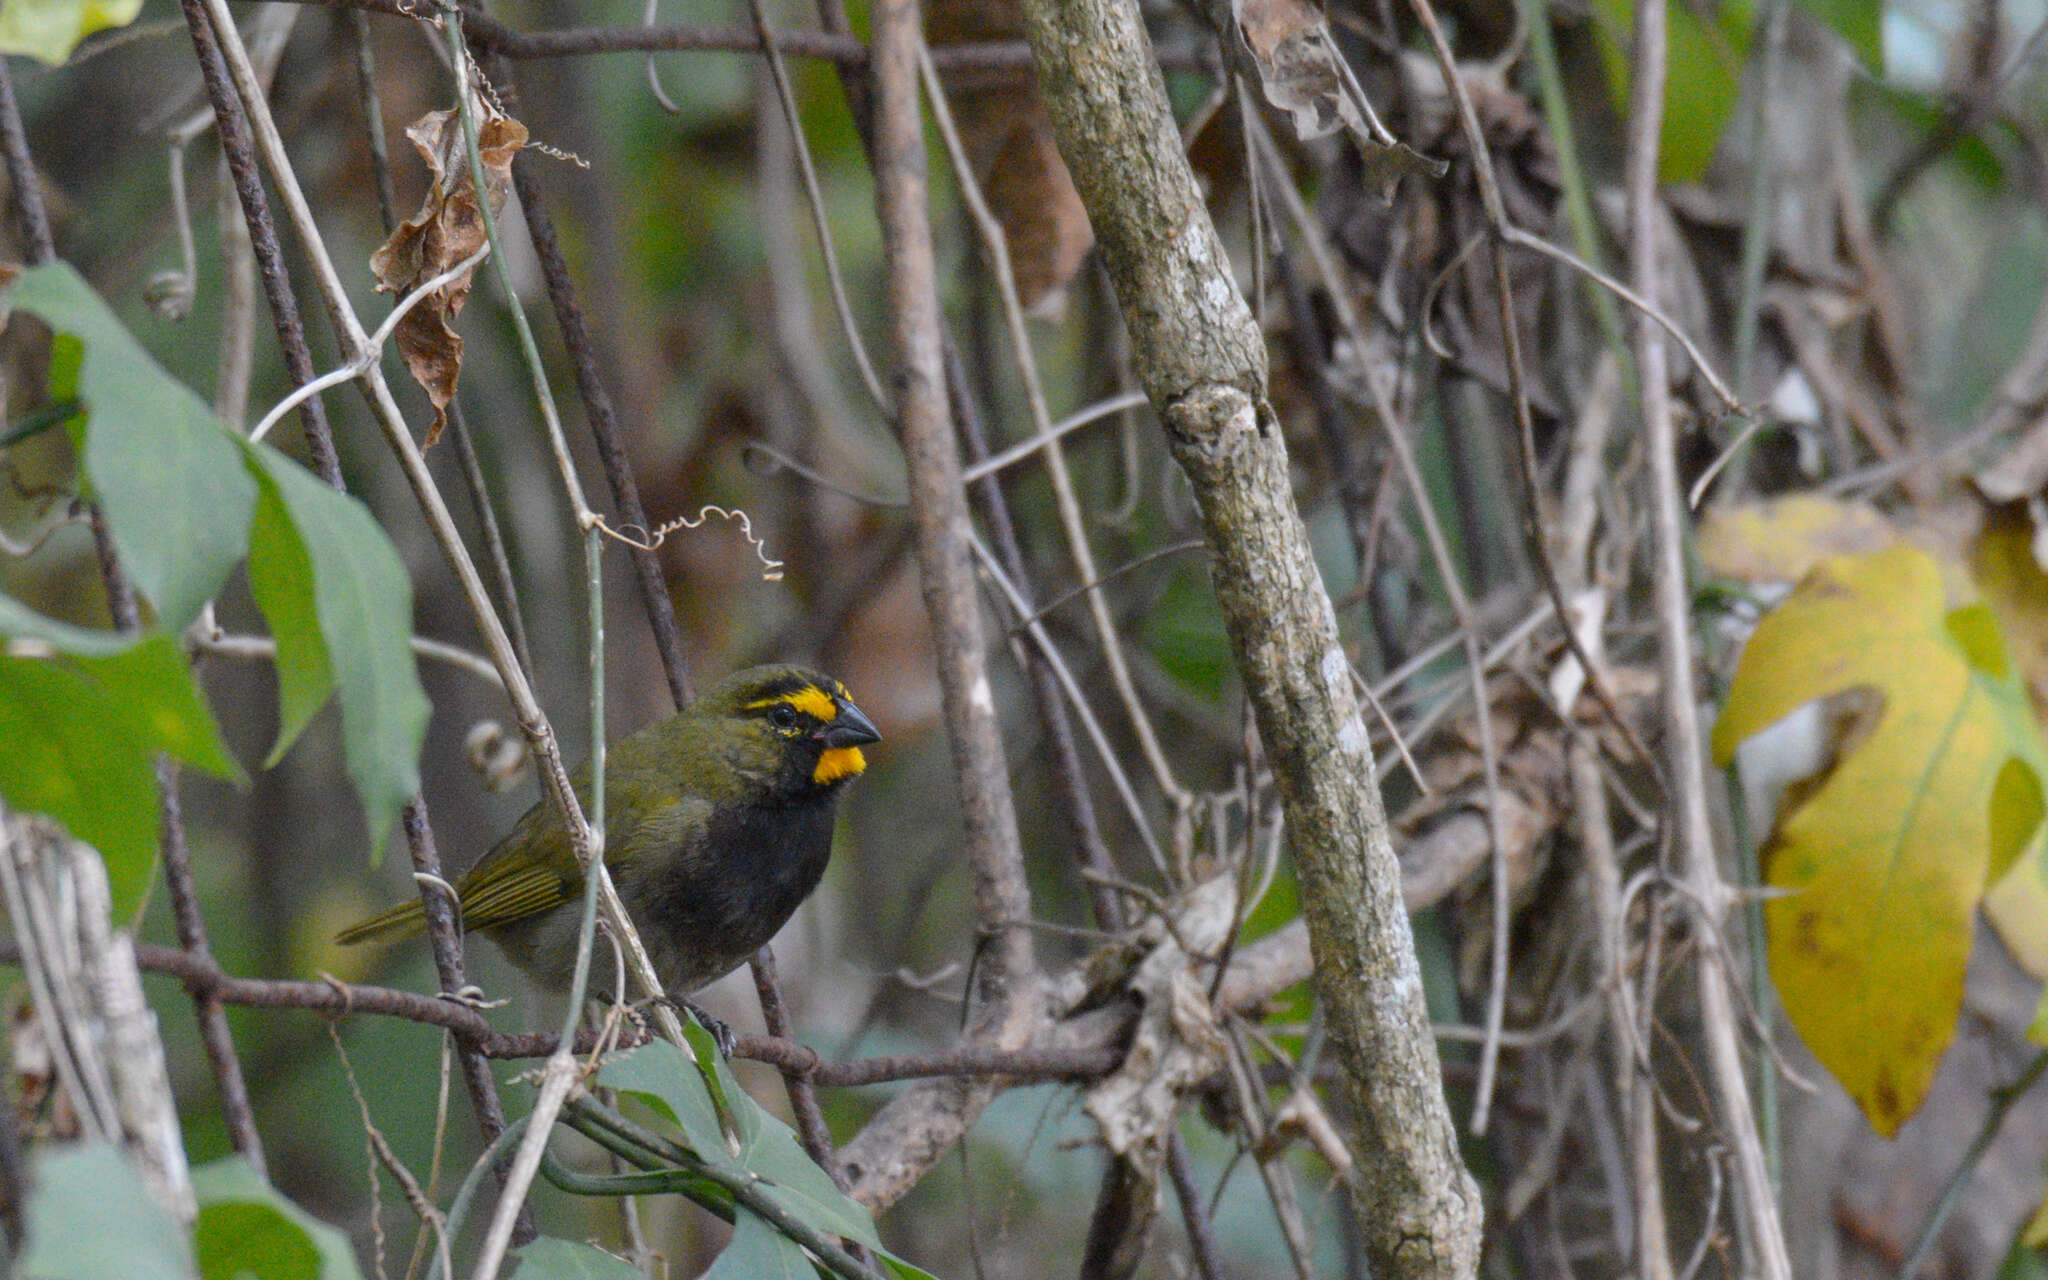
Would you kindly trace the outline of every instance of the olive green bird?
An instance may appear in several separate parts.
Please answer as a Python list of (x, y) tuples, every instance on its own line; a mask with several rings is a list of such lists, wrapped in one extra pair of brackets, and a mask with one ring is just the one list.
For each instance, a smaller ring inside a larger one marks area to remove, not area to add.
[[(774, 936), (819, 882), (829, 861), (837, 803), (846, 785), (866, 767), (861, 749), (881, 736), (838, 681), (794, 665), (754, 667), (731, 676), (674, 716), (612, 744), (606, 761), (607, 867), (668, 994), (681, 997), (734, 970)], [(464, 929), (488, 933), (523, 972), (547, 990), (567, 991), (574, 965), (584, 879), (560, 821), (545, 804), (536, 804), (456, 885)], [(413, 900), (356, 924), (337, 935), (343, 943), (424, 933), (423, 905)], [(609, 990), (609, 964), (592, 966), (593, 991)], [(578, 796), (588, 804), (588, 766), (574, 778)]]

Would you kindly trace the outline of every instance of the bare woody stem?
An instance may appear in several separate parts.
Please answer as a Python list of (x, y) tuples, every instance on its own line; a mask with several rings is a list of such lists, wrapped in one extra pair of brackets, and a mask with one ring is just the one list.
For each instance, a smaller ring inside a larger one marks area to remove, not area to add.
[(1214, 581), (1240, 674), (1274, 770), (1301, 879), (1319, 992), (1344, 1071), (1368, 1259), (1381, 1277), (1471, 1276), (1478, 1266), (1481, 1210), (1477, 1189), (1459, 1161), (1367, 735), (1352, 693), (1333, 611), (1291, 494), (1284, 443), (1267, 403), (1264, 342), (1234, 281), (1184, 155), (1139, 12), (1128, 0), (1024, 0), (1027, 31), (1060, 146), (1095, 227), (1130, 333), (1135, 371), (1165, 423), (1170, 448), (1192, 483), (1214, 555)]
[[(910, 506), (923, 596), (937, 651), (937, 663), (982, 936), (977, 994), (984, 1003), (970, 1041), (1016, 1048), (1029, 1036), (1038, 1019), (1040, 997), (1030, 934), (1006, 924), (1031, 918), (1005, 755), (998, 726), (968, 538), (969, 521), (961, 465), (947, 399), (919, 90), (920, 15), (917, 0), (884, 0), (874, 11), (872, 157), (888, 272), (889, 331), (895, 360), (897, 424), (908, 465)], [(898, 1097), (845, 1149), (843, 1166), (855, 1197), (874, 1208), (891, 1203), (916, 1183), (934, 1156), (957, 1140), (994, 1094), (983, 1081), (942, 1080), (919, 1086)]]
[[(252, 251), (257, 260), (288, 372), (302, 386), (313, 380), (313, 365), (301, 315), (261, 176), (247, 108), (232, 83), (211, 20), (198, 0), (186, 0), (185, 12), (230, 175), (247, 224)], [(431, 878), (420, 885), (437, 971), (444, 990), (457, 991), (465, 985), (463, 957), (451, 900), (439, 884), (440, 866), (424, 797), (416, 794), (403, 808), (402, 826), (415, 870)], [(485, 1142), (493, 1141), (504, 1128), (503, 1108), (482, 1054), (466, 1043), (458, 1047), (465, 1086)], [(301, 420), (315, 470), (329, 486), (347, 492), (337, 453), (320, 397), (312, 395), (301, 406)], [(521, 1222), (520, 1238), (531, 1238), (530, 1216)]]
[[(1791, 1280), (1789, 1256), (1750, 1100), (1730, 984), (1733, 975), (1718, 932), (1728, 895), (1714, 852), (1692, 660), (1691, 606), (1684, 554), (1686, 512), (1679, 478), (1665, 331), (1638, 313), (1633, 333), (1651, 492), (1649, 503), (1654, 549), (1655, 609), (1665, 712), (1665, 751), (1677, 814), (1676, 833), (1681, 869), (1698, 909), (1711, 914), (1695, 930), (1701, 1022), (1718, 1119), (1731, 1150), (1738, 1199), (1754, 1249), (1756, 1273), (1766, 1280)], [(1663, 0), (1637, 0), (1635, 22), (1626, 176), (1630, 269), (1635, 287), (1653, 307), (1659, 295), (1657, 160), (1666, 72), (1666, 12)]]

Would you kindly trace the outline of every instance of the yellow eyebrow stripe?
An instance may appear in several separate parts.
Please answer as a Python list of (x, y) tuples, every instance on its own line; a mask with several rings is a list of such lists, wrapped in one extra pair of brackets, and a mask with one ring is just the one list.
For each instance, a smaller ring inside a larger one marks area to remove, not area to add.
[(822, 722), (829, 722), (837, 718), (838, 706), (831, 695), (816, 687), (808, 685), (795, 691), (748, 704), (747, 709), (757, 709), (779, 704), (786, 704)]

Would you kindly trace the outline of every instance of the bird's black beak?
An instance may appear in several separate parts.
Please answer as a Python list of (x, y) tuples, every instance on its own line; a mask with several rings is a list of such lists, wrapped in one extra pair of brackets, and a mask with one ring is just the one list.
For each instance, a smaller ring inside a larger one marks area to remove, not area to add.
[(828, 749), (851, 748), (880, 741), (882, 736), (869, 719), (852, 702), (843, 700), (838, 703), (838, 714), (834, 720), (820, 729), (819, 737)]

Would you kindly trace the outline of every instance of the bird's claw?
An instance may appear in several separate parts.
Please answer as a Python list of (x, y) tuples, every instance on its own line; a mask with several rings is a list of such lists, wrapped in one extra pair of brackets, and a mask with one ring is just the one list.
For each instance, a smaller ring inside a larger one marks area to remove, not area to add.
[(711, 1037), (720, 1055), (730, 1060), (737, 1046), (738, 1034), (728, 1023), (712, 1015), (688, 998), (665, 994), (659, 1001), (679, 1013), (685, 1013), (694, 1018)]

